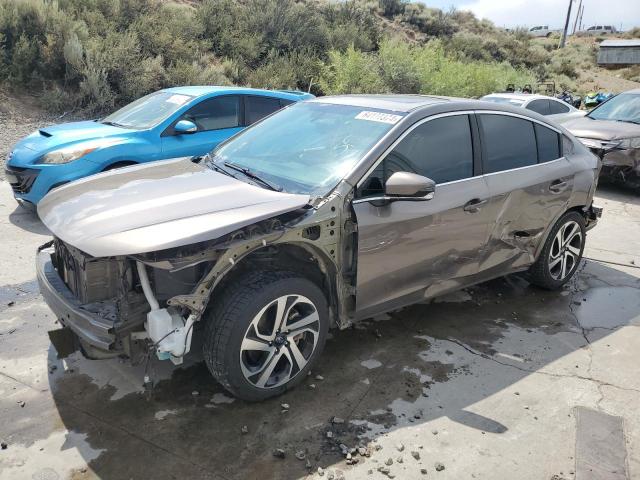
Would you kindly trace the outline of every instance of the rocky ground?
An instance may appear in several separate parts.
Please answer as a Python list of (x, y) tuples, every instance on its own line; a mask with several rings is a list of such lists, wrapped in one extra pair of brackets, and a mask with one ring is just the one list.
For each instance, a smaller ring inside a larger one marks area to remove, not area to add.
[(508, 277), (364, 322), (352, 329), (334, 333), (317, 368), (300, 387), (281, 397), (254, 405), (233, 399), (212, 379), (198, 355), (180, 369), (156, 360), (147, 370), (156, 385), (150, 391), (143, 388), (144, 366), (132, 367), (118, 360), (87, 361), (78, 354), (60, 361), (46, 334), (57, 322), (38, 294), (33, 267), (35, 248), (48, 239), (46, 230), (35, 217), (16, 207), (6, 182), (0, 180), (0, 265), (0, 479), (175, 479), (179, 478), (238, 479), (379, 479), (392, 478), (483, 479), (628, 480), (640, 477), (640, 376), (637, 369), (640, 338), (640, 200), (631, 193), (610, 187), (599, 190), (598, 200), (606, 209), (600, 225), (589, 233), (585, 260), (576, 279), (560, 292), (536, 290), (520, 277)]

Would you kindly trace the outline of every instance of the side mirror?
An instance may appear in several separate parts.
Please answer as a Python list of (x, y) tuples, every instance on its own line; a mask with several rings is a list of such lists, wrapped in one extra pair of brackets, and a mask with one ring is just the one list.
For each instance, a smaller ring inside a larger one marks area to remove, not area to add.
[(435, 182), (428, 178), (414, 173), (406, 172), (397, 172), (392, 174), (385, 184), (385, 195), (391, 200), (411, 200), (415, 201), (428, 200), (432, 198), (435, 191)]
[(174, 125), (174, 130), (176, 134), (190, 134), (195, 133), (199, 130), (196, 124), (188, 120), (180, 120)]

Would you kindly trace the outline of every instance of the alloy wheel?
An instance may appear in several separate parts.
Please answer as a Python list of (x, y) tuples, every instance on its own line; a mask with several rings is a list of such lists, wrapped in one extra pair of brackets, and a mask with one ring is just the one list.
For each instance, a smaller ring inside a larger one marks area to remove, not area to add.
[(285, 295), (274, 300), (261, 309), (251, 322), (244, 336), (240, 350), (240, 363), (244, 378), (257, 388), (266, 389), (282, 386), (299, 374), (309, 362), (318, 342), (320, 330), (320, 319), (316, 306), (306, 297), (299, 295)]
[(550, 276), (557, 281), (563, 280), (573, 272), (577, 265), (580, 259), (582, 249), (583, 237), (581, 228), (577, 222), (572, 220), (564, 224), (557, 233), (553, 241), (549, 254), (548, 264)]

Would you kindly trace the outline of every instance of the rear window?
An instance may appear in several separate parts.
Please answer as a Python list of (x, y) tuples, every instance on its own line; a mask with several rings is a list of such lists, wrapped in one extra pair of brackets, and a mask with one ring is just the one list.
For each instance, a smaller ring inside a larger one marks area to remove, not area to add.
[(479, 114), (480, 125), (485, 153), (483, 173), (492, 173), (536, 164), (538, 159), (536, 141), (533, 124), (529, 121), (520, 118), (495, 114)]
[(550, 113), (553, 114), (559, 114), (566, 113), (570, 110), (568, 106), (558, 101), (549, 101), (550, 107)]
[(560, 136), (557, 132), (538, 124), (534, 124), (538, 151), (538, 160), (540, 163), (555, 160), (561, 157), (560, 144)]
[(540, 99), (538, 100), (534, 100), (529, 103), (526, 108), (529, 110), (533, 111), (542, 115), (550, 115), (549, 101), (545, 99)]

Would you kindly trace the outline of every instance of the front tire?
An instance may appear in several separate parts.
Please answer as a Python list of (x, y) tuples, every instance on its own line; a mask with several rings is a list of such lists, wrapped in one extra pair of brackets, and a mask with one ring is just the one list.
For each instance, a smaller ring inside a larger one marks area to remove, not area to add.
[(586, 234), (584, 217), (577, 212), (571, 211), (566, 213), (556, 222), (547, 239), (538, 259), (529, 270), (529, 274), (531, 283), (540, 287), (551, 290), (560, 288), (571, 279), (575, 273), (582, 258), (585, 244)]
[(292, 272), (267, 272), (263, 271), (237, 278), (219, 293), (207, 320), (203, 350), (205, 361), (213, 376), (229, 391), (238, 398), (249, 401), (258, 401), (279, 395), (302, 382), (319, 357), (325, 345), (329, 322), (326, 297), (320, 288), (312, 282)]

